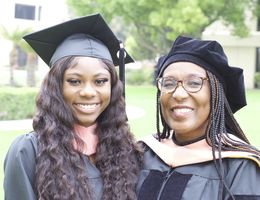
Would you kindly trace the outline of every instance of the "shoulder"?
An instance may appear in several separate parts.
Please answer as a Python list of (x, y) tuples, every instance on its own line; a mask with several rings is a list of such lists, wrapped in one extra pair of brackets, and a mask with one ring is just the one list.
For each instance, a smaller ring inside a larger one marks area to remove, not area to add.
[(152, 135), (150, 135), (143, 138), (139, 141), (138, 142), (142, 147), (144, 153), (143, 156), (143, 170), (157, 170), (164, 171), (169, 169), (169, 167), (154, 151), (147, 143), (151, 142), (154, 143), (159, 143), (159, 141)]
[(27, 134), (21, 135), (15, 138), (15, 139), (10, 146), (5, 158), (4, 167), (11, 167), (8, 165), (13, 165), (19, 163), (23, 163), (25, 164), (35, 162), (35, 160), (37, 152), (37, 142), (36, 137), (34, 132), (32, 132)]
[(35, 134), (35, 132), (31, 132), (29, 133), (17, 136), (13, 142), (11, 144), (9, 149), (8, 154), (12, 153), (16, 154), (23, 153), (30, 151), (35, 152), (36, 154), (37, 146), (37, 140)]
[(248, 195), (260, 197), (260, 192), (259, 188), (260, 182), (260, 169), (257, 163), (253, 160), (245, 158), (228, 158), (224, 159), (224, 165), (226, 165), (226, 173), (225, 178), (231, 190), (235, 195), (244, 196)]
[(238, 173), (240, 171), (244, 173), (244, 172), (249, 171), (247, 172), (252, 172), (258, 174), (260, 177), (260, 170), (259, 161), (249, 158), (251, 157), (246, 158), (245, 157), (241, 158), (228, 158), (224, 159), (225, 164), (228, 171), (231, 172)]
[(227, 180), (227, 182), (231, 183), (237, 187), (237, 188), (246, 187), (242, 185), (248, 185), (252, 188), (255, 188), (254, 184), (260, 185), (260, 169), (257, 163), (253, 160), (245, 158), (227, 158), (223, 160), (224, 165), (226, 169), (226, 174), (225, 176)]
[(37, 151), (37, 143), (36, 138), (34, 132), (18, 136), (12, 143), (6, 155), (4, 162), (4, 187), (5, 195), (7, 199), (36, 199), (34, 190), (35, 176), (36, 157)]

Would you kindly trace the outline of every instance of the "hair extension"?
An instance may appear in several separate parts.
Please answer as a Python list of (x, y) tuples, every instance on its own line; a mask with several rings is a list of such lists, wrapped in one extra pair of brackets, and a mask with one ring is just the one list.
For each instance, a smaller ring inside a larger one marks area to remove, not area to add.
[[(157, 90), (156, 107), (156, 120), (157, 134), (154, 136), (160, 141), (162, 140), (160, 139), (168, 138), (170, 135), (170, 129), (167, 124), (163, 117), (159, 117), (162, 116), (160, 100), (160, 92), (161, 91)], [(160, 130), (160, 120), (161, 120), (163, 126), (163, 130), (161, 133)]]
[[(93, 192), (89, 185), (82, 153), (78, 152), (73, 146), (74, 139), (81, 146), (83, 142), (74, 131), (74, 125), (77, 120), (69, 107), (65, 102), (62, 94), (63, 88), (63, 77), (66, 69), (67, 69), (75, 64), (75, 57), (71, 56), (62, 59), (56, 62), (47, 75), (44, 80), (36, 100), (37, 112), (33, 120), (33, 126), (37, 136), (38, 144), (38, 152), (36, 158), (36, 189), (38, 193), (38, 199), (43, 200), (55, 199), (60, 200), (74, 199), (78, 200), (93, 199)], [(135, 199), (135, 186), (140, 165), (141, 154), (137, 146), (135, 146), (133, 138), (127, 125), (127, 120), (125, 112), (124, 101), (122, 97), (122, 89), (119, 82), (113, 65), (102, 60), (108, 67), (111, 74), (112, 86), (111, 101), (107, 108), (102, 114), (105, 117), (98, 119), (99, 146), (97, 148), (97, 167), (100, 169), (104, 184), (103, 199)], [(107, 176), (108, 170), (112, 170), (114, 177)], [(110, 192), (107, 188), (111, 183), (113, 185)], [(107, 164), (107, 168), (100, 167)], [(113, 152), (114, 158), (110, 153)]]
[[(207, 71), (208, 76), (210, 81), (211, 95), (211, 107), (210, 120), (209, 127), (207, 133), (207, 141), (212, 147), (213, 159), (221, 180), (221, 187), (225, 186), (224, 187), (230, 195), (233, 200), (234, 198), (225, 182), (224, 175), (224, 169), (222, 161), (221, 152), (226, 150), (233, 151), (242, 151), (252, 153), (259, 155), (259, 150), (249, 144), (248, 140), (239, 125), (235, 119), (228, 102), (226, 98), (224, 90), (222, 85), (215, 76), (211, 73)], [(234, 140), (236, 139), (230, 137), (230, 135), (235, 135), (243, 141)], [(218, 158), (216, 162), (216, 159), (216, 148), (218, 152)], [(219, 199), (222, 195), (223, 190), (220, 190), (220, 194)]]
[[(170, 128), (162, 116), (161, 106), (160, 101), (160, 97), (161, 93), (159, 89), (157, 89), (156, 104), (156, 122), (157, 134), (155, 135), (158, 140), (161, 141), (161, 139), (169, 138), (171, 134), (171, 130)], [(163, 127), (163, 131), (161, 133), (160, 128), (160, 119)]]
[[(212, 126), (212, 123), (217, 122), (216, 126), (218, 130), (215, 137), (219, 138), (218, 139), (215, 144), (215, 146), (221, 145), (221, 150), (238, 151), (242, 151), (251, 153), (259, 155), (260, 153), (256, 148), (249, 144), (249, 142), (239, 125), (235, 118), (227, 100), (225, 94), (222, 84), (220, 83), (214, 75), (207, 71), (208, 76), (210, 80), (211, 90), (211, 105), (212, 109), (211, 113), (213, 112), (214, 114), (220, 112), (222, 117), (218, 118), (216, 115), (210, 119), (210, 126)], [(242, 141), (235, 140), (231, 135), (235, 136), (242, 140)], [(207, 140), (209, 144), (213, 145), (210, 140)], [(207, 135), (215, 135), (209, 132)], [(218, 90), (217, 94), (213, 92)]]
[(162, 115), (159, 114), (160, 110), (160, 101), (159, 103), (160, 99), (159, 101), (160, 96), (160, 92), (157, 88), (156, 103), (156, 128), (157, 132), (156, 136), (159, 141), (161, 141), (162, 136), (163, 137), (161, 132), (160, 131), (160, 120), (161, 118), (162, 121), (162, 117), (160, 118), (160, 116)]
[[(207, 130), (207, 140), (208, 142), (212, 147), (213, 160), (216, 168), (216, 170), (220, 178), (221, 183), (219, 187), (218, 199), (221, 200), (225, 188), (230, 195), (233, 200), (234, 198), (227, 185), (224, 178), (224, 167), (222, 162), (221, 151), (222, 147), (221, 138), (222, 133), (226, 132), (224, 122), (224, 105), (222, 102), (223, 96), (224, 94), (222, 85), (217, 80), (215, 76), (209, 72), (207, 72), (208, 78), (209, 78), (211, 95), (211, 107), (209, 128)], [(216, 150), (218, 153), (218, 159), (216, 159)]]

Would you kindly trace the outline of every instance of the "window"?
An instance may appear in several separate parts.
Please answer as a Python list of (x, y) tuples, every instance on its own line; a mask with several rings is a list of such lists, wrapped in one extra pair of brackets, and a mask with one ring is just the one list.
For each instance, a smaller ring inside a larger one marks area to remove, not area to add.
[[(260, 16), (258, 16), (257, 21), (257, 31), (260, 31)], [(257, 1), (257, 6), (260, 7), (260, 0)]]
[(257, 24), (257, 31), (260, 31), (260, 17), (258, 17)]
[(41, 19), (41, 13), (42, 7), (40, 5), (38, 8), (38, 21), (42, 20)]
[(256, 71), (259, 72), (260, 72), (260, 48), (257, 48), (256, 59)]
[[(15, 4), (15, 18), (21, 19), (34, 20), (35, 20), (36, 8), (36, 6), (31, 5), (19, 4)], [(39, 19), (39, 16), (38, 17)]]

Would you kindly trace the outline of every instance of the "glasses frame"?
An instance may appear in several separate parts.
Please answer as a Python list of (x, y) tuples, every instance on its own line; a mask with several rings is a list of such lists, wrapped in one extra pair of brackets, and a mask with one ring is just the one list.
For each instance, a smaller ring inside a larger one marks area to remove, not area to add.
[[(162, 92), (166, 93), (170, 93), (174, 92), (178, 87), (180, 83), (182, 87), (186, 92), (191, 93), (195, 93), (199, 92), (202, 88), (204, 83), (204, 81), (209, 80), (207, 77), (196, 77), (198, 76), (194, 77), (195, 78), (200, 78), (202, 81), (201, 87), (198, 90), (194, 91), (190, 91), (185, 88), (183, 84), (183, 80), (184, 81), (192, 78), (189, 78), (181, 80), (177, 80), (171, 77), (161, 77), (156, 79), (157, 83), (157, 88)], [(162, 91), (161, 80), (165, 78), (171, 78), (176, 81), (176, 85), (175, 88), (170, 91), (169, 91), (166, 92)]]

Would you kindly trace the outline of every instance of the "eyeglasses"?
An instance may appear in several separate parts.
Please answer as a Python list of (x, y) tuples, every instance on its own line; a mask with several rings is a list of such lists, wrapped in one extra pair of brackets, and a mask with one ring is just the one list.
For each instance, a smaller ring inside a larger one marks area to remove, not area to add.
[(192, 77), (181, 80), (177, 80), (172, 77), (162, 77), (158, 79), (157, 80), (157, 86), (160, 91), (165, 93), (169, 93), (174, 92), (179, 85), (180, 82), (185, 91), (189, 92), (190, 93), (195, 93), (200, 91), (203, 85), (203, 83), (206, 79), (207, 80), (209, 79), (205, 77)]

